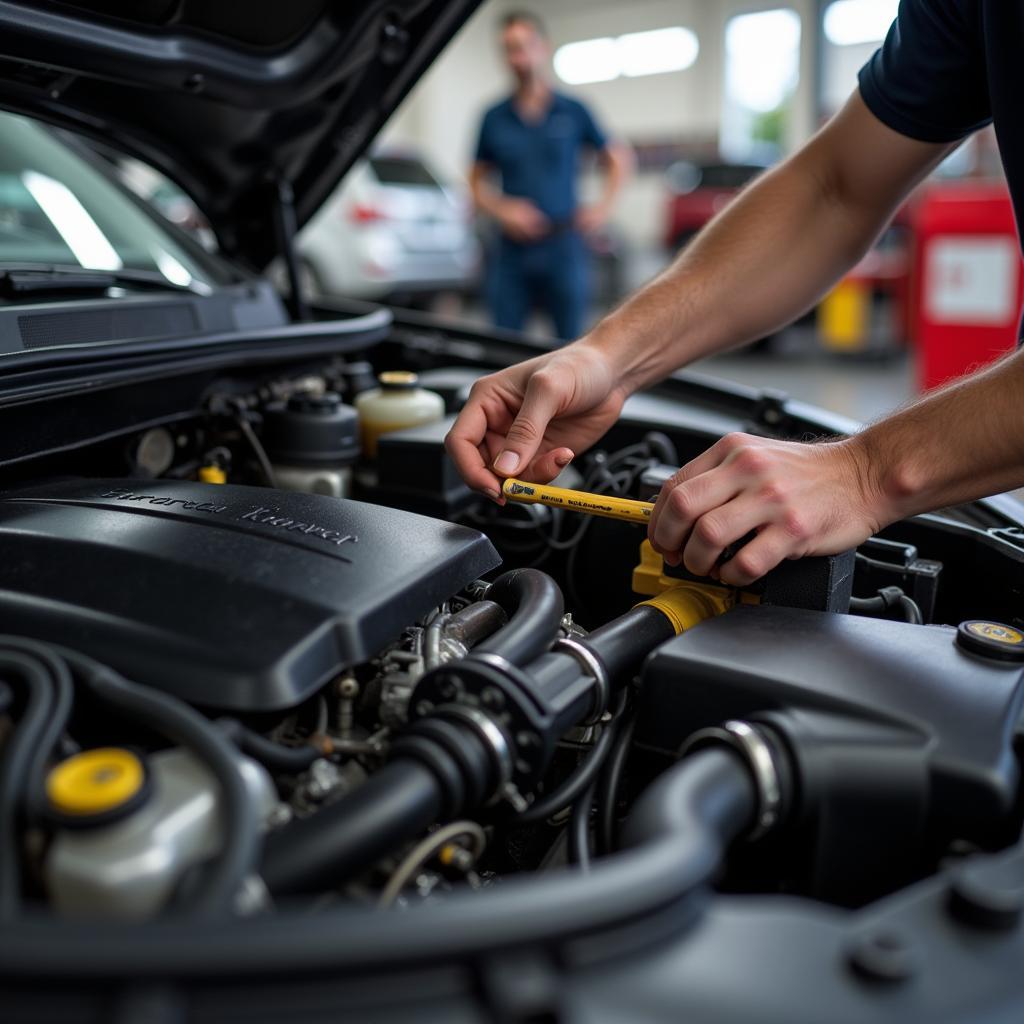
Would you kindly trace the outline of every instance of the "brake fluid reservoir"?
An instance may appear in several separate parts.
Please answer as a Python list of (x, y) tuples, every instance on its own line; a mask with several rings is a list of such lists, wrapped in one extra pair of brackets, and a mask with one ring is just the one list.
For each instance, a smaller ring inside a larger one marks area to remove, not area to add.
[(445, 414), (444, 400), (439, 394), (419, 387), (417, 374), (404, 371), (390, 371), (379, 374), (380, 387), (359, 394), (354, 401), (361, 421), (364, 453), (370, 458), (376, 458), (378, 437), (387, 433), (440, 420)]
[(351, 492), (352, 468), (360, 454), (358, 414), (352, 406), (344, 404), (337, 393), (328, 392), (321, 395), (299, 394), (289, 399), (268, 404), (264, 410), (264, 445), (271, 461), (278, 486), (287, 490), (324, 494), (336, 497), (349, 497)]
[[(163, 909), (186, 869), (212, 855), (220, 847), (222, 826), (219, 790), (213, 775), (190, 751), (177, 747), (150, 755), (145, 773), (140, 760), (129, 751), (109, 748), (81, 753), (54, 767), (47, 780), (47, 794), (51, 809), (63, 824), (58, 825), (44, 863), (44, 880), (54, 909), (63, 914), (142, 919)], [(277, 802), (276, 788), (266, 770), (250, 758), (239, 755), (243, 777), (261, 818), (265, 819)]]

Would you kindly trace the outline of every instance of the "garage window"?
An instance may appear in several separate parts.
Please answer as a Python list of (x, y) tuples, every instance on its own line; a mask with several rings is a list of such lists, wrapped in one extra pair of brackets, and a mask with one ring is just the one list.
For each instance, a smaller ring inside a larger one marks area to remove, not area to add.
[(721, 130), (721, 151), (726, 159), (736, 162), (770, 163), (778, 159), (785, 149), (792, 98), (798, 82), (800, 66), (801, 19), (797, 11), (787, 8), (778, 8), (735, 16), (727, 23), (725, 35), (725, 83)]

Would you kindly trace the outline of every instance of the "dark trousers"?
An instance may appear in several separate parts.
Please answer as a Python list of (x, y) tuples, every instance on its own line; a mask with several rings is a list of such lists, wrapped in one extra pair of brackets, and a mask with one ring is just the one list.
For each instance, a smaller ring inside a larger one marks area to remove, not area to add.
[(539, 242), (522, 244), (503, 237), (496, 243), (488, 275), (488, 301), (495, 326), (521, 331), (531, 311), (537, 307), (551, 317), (558, 337), (565, 341), (575, 340), (582, 333), (590, 296), (590, 256), (584, 238), (574, 230), (562, 230)]

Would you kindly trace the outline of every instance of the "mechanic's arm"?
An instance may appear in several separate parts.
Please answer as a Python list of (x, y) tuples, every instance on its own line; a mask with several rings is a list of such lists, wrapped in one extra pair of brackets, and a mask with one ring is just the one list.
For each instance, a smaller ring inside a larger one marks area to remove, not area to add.
[(613, 423), (627, 395), (701, 356), (768, 334), (809, 308), (870, 246), (906, 194), (951, 148), (912, 140), (889, 129), (873, 116), (857, 92), (835, 118), (792, 158), (760, 178), (712, 222), (669, 269), (612, 313), (584, 338), (569, 346), (478, 380), (448, 439), (448, 450), (468, 484), (491, 497), (500, 494), (500, 477), (517, 474), (536, 480), (550, 479), (579, 452), (588, 448)]
[(635, 164), (632, 148), (623, 142), (613, 140), (598, 151), (598, 157), (604, 177), (602, 190), (598, 200), (578, 210), (576, 221), (578, 227), (586, 233), (599, 229), (608, 220), (617, 199), (624, 185), (631, 175)]
[(759, 178), (709, 224), (668, 269), (601, 322), (586, 340), (606, 352), (634, 390), (661, 379), (682, 365), (715, 352), (765, 336), (793, 321), (808, 309), (869, 249), (909, 191), (949, 152), (951, 146), (917, 142), (886, 127), (868, 109), (856, 91), (839, 114), (793, 156)]
[(507, 196), (493, 185), (494, 168), (489, 164), (478, 160), (472, 165), (469, 175), (469, 184), (475, 208), (498, 222), (503, 233), (518, 241), (525, 242), (541, 239), (550, 229), (550, 223), (544, 213), (529, 200), (522, 197)]

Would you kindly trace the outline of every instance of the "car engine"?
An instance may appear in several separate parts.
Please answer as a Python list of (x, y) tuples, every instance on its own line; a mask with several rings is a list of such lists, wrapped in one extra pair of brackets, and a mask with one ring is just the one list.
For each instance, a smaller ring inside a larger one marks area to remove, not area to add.
[[(926, 970), (910, 918), (931, 913), (944, 922), (926, 933), (933, 963), (964, 941), (1011, 935), (1024, 910), (1020, 725), (1024, 695), (1024, 624), (1020, 617), (1020, 547), (962, 510), (897, 525), (853, 552), (787, 563), (743, 593), (663, 564), (635, 527), (538, 506), (498, 506), (465, 492), (443, 458), (444, 421), (381, 435), (376, 461), (350, 459), (344, 478), (300, 449), (317, 429), (293, 432), (287, 456), (274, 455), (282, 408), (338, 421), (339, 397), (366, 368), (340, 363), (272, 378), (247, 391), (240, 380), (221, 380), (192, 419), (143, 430), (8, 482), (0, 497), (0, 918), (19, 923), (20, 941), (0, 943), (0, 956), (29, 977), (35, 964), (93, 987), (122, 969), (138, 979), (201, 977), (208, 968), (246, 981), (248, 1006), (277, 973), (413, 971), (446, 963), (473, 964), (475, 994), (502, 1020), (625, 1019), (821, 1019), (821, 1008), (791, 1009), (794, 969), (778, 967), (779, 945), (819, 967), (838, 1021)], [(566, 476), (584, 490), (649, 498), (698, 441), (637, 414)], [(791, 997), (778, 1016), (734, 977), (754, 978), (772, 962), (768, 991)], [(957, 585), (962, 564), (996, 567), (984, 595)], [(428, 991), (416, 1019), (449, 1019), (450, 1005)], [(616, 991), (615, 965), (646, 948), (648, 957)], [(457, 409), (461, 374), (438, 370), (449, 410)]]

